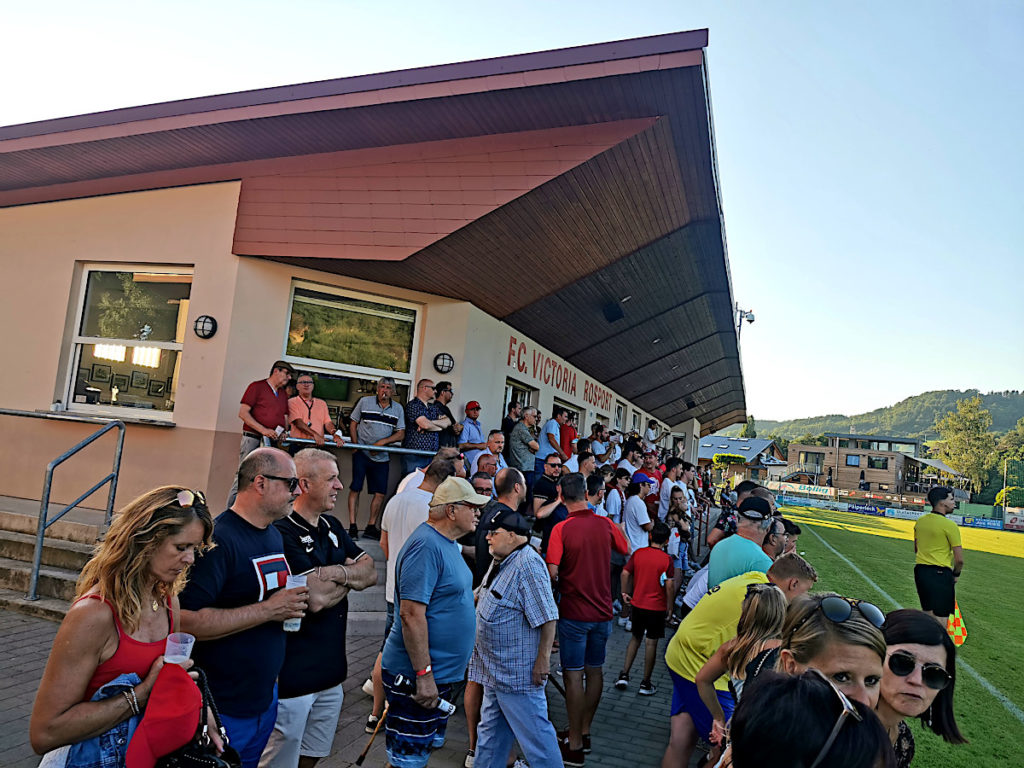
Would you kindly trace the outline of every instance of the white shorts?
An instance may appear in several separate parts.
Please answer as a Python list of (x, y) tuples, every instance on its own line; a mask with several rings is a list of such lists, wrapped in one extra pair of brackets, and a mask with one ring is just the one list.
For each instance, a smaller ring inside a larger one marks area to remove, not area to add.
[(323, 758), (330, 755), (344, 697), (343, 686), (340, 684), (331, 688), (303, 696), (279, 699), (277, 716), (273, 731), (259, 762), (260, 768), (295, 768), (300, 756)]

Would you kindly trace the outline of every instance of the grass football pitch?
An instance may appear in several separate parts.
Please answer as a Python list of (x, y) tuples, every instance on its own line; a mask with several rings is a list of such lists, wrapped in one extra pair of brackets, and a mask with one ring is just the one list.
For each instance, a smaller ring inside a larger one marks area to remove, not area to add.
[[(954, 705), (957, 721), (970, 744), (953, 747), (912, 721), (917, 750), (913, 768), (989, 768), (1024, 765), (1024, 551), (1024, 533), (962, 528), (965, 564), (964, 573), (957, 586), (957, 598), (969, 636), (958, 652), (958, 660), (966, 663), (974, 675), (962, 664), (958, 665)], [(803, 528), (797, 550), (812, 563), (820, 575), (816, 588), (875, 603), (886, 612), (898, 606), (919, 608), (913, 580), (913, 522), (804, 507), (784, 506), (783, 513)]]

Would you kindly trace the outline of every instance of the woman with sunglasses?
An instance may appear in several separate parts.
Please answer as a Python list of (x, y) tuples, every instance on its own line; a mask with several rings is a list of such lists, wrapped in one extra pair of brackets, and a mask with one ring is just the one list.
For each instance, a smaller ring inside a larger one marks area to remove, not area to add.
[(810, 668), (821, 670), (847, 696), (874, 709), (878, 701), (883, 662), (886, 655), (886, 644), (880, 629), (885, 619), (884, 614), (874, 604), (842, 597), (832, 592), (800, 596), (791, 602), (782, 632), (782, 645), (777, 649), (763, 652), (748, 665), (747, 678), (748, 682), (766, 668), (797, 676)]
[[(120, 511), (78, 579), (76, 597), (58, 631), (36, 698), (30, 723), (30, 739), (33, 749), (40, 754), (71, 744), (67, 765), (94, 764), (89, 761), (103, 759), (103, 765), (124, 765), (128, 739), (163, 666), (166, 635), (177, 630), (180, 614), (178, 598), (196, 554), (210, 546), (214, 524), (202, 493), (167, 485), (145, 493)], [(99, 738), (114, 730), (113, 738)]]
[(957, 727), (953, 711), (953, 697), (956, 671), (955, 646), (947, 633), (931, 615), (919, 610), (902, 609), (888, 613), (882, 629), (888, 648), (881, 686), (881, 694), (876, 711), (887, 731), (894, 748), (898, 768), (909, 766), (914, 756), (915, 746), (912, 734), (904, 718), (919, 717), (923, 725), (953, 744), (967, 743)]
[(756, 681), (748, 682), (745, 695), (736, 708), (730, 729), (731, 745), (720, 766), (738, 768), (894, 768), (895, 762), (883, 728), (872, 710), (859, 701), (849, 699), (827, 676), (813, 668), (798, 676), (785, 676), (770, 672), (761, 673)]

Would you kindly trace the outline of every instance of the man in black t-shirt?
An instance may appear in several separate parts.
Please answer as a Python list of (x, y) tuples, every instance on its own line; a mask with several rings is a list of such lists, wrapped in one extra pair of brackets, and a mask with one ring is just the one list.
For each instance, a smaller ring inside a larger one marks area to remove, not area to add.
[(562, 461), (557, 453), (553, 453), (544, 459), (543, 474), (535, 481), (533, 489), (533, 515), (536, 519), (535, 528), (542, 534), (541, 553), (546, 553), (548, 543), (552, 530), (557, 523), (567, 519), (568, 513), (566, 507), (561, 502), (558, 492), (558, 481), (561, 475)]
[(295, 497), (300, 494), (293, 460), (282, 450), (260, 447), (243, 459), (238, 472), (238, 493), (233, 506), (215, 519), (213, 539), (217, 545), (198, 559), (191, 570), (187, 586), (181, 594), (182, 630), (197, 637), (192, 659), (205, 671), (232, 746), (241, 754), (244, 768), (255, 768), (273, 727), (277, 708), (276, 680), (284, 660), (286, 644), (282, 621), (305, 616), (310, 591), (305, 587), (285, 589), (288, 572), (281, 535), (273, 523), (289, 514)]
[(456, 420), (449, 407), (454, 395), (452, 383), (448, 381), (440, 381), (435, 387), (435, 402), (440, 416), (448, 418), (451, 423), (439, 433), (439, 448), (452, 447), (457, 448), (460, 436), (463, 430), (463, 425)]
[(309, 590), (309, 609), (297, 632), (287, 632), (287, 649), (279, 677), (279, 699), (276, 723), (260, 763), (263, 768), (310, 768), (320, 759), (330, 755), (344, 696), (342, 686), (347, 674), (345, 640), (349, 590), (362, 590), (377, 583), (374, 561), (353, 542), (338, 519), (326, 513), (333, 510), (342, 485), (335, 455), (310, 447), (295, 455), (295, 464), (302, 494), (295, 500), (293, 513), (274, 524), (282, 535), (285, 556), (292, 574), (306, 573)]

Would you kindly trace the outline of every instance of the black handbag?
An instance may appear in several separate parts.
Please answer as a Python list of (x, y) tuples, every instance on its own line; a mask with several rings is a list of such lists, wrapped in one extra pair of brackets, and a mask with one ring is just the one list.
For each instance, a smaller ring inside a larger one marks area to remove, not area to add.
[[(191, 671), (198, 673), (197, 684), (201, 692), (202, 702), (199, 724), (195, 735), (189, 743), (168, 755), (159, 758), (156, 762), (156, 768), (241, 768), (242, 762), (239, 753), (229, 745), (227, 735), (209, 688), (205, 673), (200, 669), (194, 667)], [(224, 751), (218, 755), (208, 733), (208, 710), (213, 713), (214, 720), (225, 745)]]

